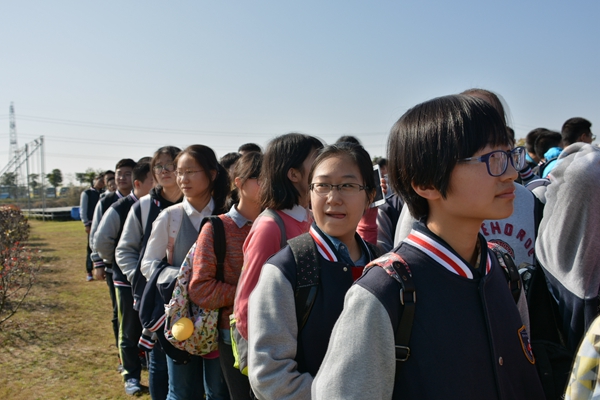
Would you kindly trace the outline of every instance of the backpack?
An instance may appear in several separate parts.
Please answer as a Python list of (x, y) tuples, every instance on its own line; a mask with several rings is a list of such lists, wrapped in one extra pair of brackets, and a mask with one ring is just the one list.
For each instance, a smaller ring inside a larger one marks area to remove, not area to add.
[[(166, 338), (174, 347), (187, 352), (192, 355), (204, 356), (218, 349), (218, 324), (220, 313), (218, 309), (206, 309), (199, 307), (189, 299), (188, 286), (192, 273), (193, 258), (195, 249), (195, 244), (188, 253), (181, 267), (177, 276), (171, 300), (165, 307), (165, 315), (164, 334)], [(226, 249), (226, 241), (225, 232), (222, 220), (217, 216), (211, 216), (203, 219), (200, 228), (209, 221), (212, 225), (214, 232), (214, 251), (217, 259), (216, 280), (224, 282), (224, 273), (223, 269)], [(172, 330), (174, 325), (183, 317), (189, 318), (193, 323), (193, 332), (186, 340), (179, 340), (174, 337)]]
[(554, 299), (548, 288), (544, 271), (536, 260), (536, 265), (526, 264), (521, 265), (519, 271), (522, 278), (526, 294), (530, 317), (531, 330), (530, 335), (533, 352), (536, 358), (536, 367), (547, 399), (562, 399), (568, 382), (571, 369), (575, 356), (573, 352), (566, 347), (563, 333), (560, 327), (560, 317), (557, 303)]

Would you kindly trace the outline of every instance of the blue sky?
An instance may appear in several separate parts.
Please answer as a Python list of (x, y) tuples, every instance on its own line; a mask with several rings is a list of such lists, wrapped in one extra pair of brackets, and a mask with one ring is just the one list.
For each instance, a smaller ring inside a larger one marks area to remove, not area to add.
[(4, 1), (0, 7), (0, 169), (8, 162), (10, 101), (14, 102), (19, 147), (44, 134), (46, 145), (46, 171), (59, 167), (66, 176), (87, 169), (111, 169), (120, 157), (139, 159), (165, 143), (182, 147), (199, 142), (212, 147), (219, 157), (248, 141), (264, 146), (274, 136), (292, 131), (315, 135), (330, 143), (345, 133), (358, 136), (372, 156), (384, 154), (389, 128), (408, 108), (431, 98), (479, 86), (499, 93), (509, 106), (511, 122), (519, 138), (540, 125), (557, 131), (569, 117), (580, 116), (591, 120), (593, 132), (600, 131), (599, 30), (600, 1), (506, 1), (317, 1), (291, 2), (119, 1), (91, 2), (59, 1)]

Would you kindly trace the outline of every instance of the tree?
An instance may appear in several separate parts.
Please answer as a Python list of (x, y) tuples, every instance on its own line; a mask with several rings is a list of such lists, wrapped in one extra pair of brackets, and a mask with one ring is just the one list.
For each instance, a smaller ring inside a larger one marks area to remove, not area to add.
[(76, 179), (82, 186), (89, 184), (89, 185), (93, 185), (95, 177), (100, 173), (95, 171), (91, 168), (87, 168), (85, 172), (81, 173), (75, 173)]
[(7, 186), (9, 189), (10, 196), (14, 198), (17, 198), (17, 192), (18, 190), (17, 185), (17, 181), (18, 175), (14, 172), (5, 172), (0, 179), (0, 185)]
[(39, 178), (39, 174), (30, 174), (29, 177), (29, 183), (31, 188), (35, 190), (39, 184), (38, 180)]
[(54, 187), (55, 191), (57, 187), (61, 184), (63, 180), (62, 173), (59, 169), (53, 169), (51, 173), (47, 174), (46, 178), (47, 178), (50, 185)]

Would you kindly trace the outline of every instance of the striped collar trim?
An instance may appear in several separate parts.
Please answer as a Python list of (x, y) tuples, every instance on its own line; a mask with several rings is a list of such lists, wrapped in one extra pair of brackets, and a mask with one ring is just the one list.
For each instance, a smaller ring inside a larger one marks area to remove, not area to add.
[[(444, 246), (426, 235), (413, 229), (404, 242), (420, 250), (427, 255), (440, 264), (449, 271), (458, 275), (469, 279), (473, 279), (473, 273), (466, 263)], [(486, 265), (486, 275), (491, 270), (491, 260), (488, 252), (486, 252), (487, 256)]]
[(329, 244), (325, 238), (312, 226), (310, 226), (309, 233), (313, 239), (317, 246), (318, 251), (326, 260), (337, 263), (338, 259), (333, 249)]

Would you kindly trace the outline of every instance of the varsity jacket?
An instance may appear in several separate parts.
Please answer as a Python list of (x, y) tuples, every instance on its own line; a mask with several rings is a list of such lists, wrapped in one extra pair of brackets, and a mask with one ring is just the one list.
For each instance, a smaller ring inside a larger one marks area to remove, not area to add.
[(139, 202), (133, 191), (129, 195), (112, 204), (103, 217), (97, 232), (95, 240), (96, 251), (103, 261), (106, 266), (111, 265), (113, 273), (113, 281), (116, 287), (131, 287), (129, 282), (115, 261), (115, 249), (120, 238), (126, 218), (130, 210), (134, 203)]
[[(95, 237), (101, 221), (105, 213), (110, 207), (114, 203), (125, 196), (118, 191), (110, 192), (105, 196), (100, 198), (94, 210), (94, 214), (89, 237), (90, 242), (89, 243), (92, 252), (90, 257), (94, 265), (94, 268), (104, 268), (105, 265), (102, 259), (97, 253), (95, 249)], [(106, 267), (106, 273), (112, 273), (111, 267)]]
[[(295, 298), (296, 280), (296, 264), (291, 248), (287, 246), (270, 258), (263, 267), (257, 285), (251, 295), (248, 310), (248, 363), (249, 379), (254, 392), (259, 399), (310, 399), (310, 387), (314, 376), (318, 371), (326, 351), (332, 329), (342, 310), (344, 295), (356, 278), (362, 272), (363, 266), (355, 266), (342, 261), (343, 257), (331, 241), (314, 223), (308, 233), (317, 245), (320, 269), (320, 278), (317, 294), (310, 314), (302, 330), (298, 333)], [(364, 258), (369, 261), (375, 257), (375, 247), (369, 247), (357, 233), (355, 237), (361, 247)]]
[(395, 377), (396, 366), (394, 333), (402, 312), (399, 293), (400, 285), (380, 267), (370, 268), (349, 291), (346, 297), (343, 311), (332, 334), (327, 354), (312, 387), (313, 399), (507, 399), (540, 400), (545, 398), (537, 373), (528, 335), (507, 285), (506, 276), (481, 234), (478, 240), (483, 250), (477, 268), (473, 268), (440, 238), (427, 229), (423, 223), (417, 223), (407, 238), (394, 251), (404, 259), (410, 268), (416, 295), (414, 320), (409, 344), (410, 354)]
[(86, 226), (91, 226), (96, 205), (99, 202), (100, 192), (92, 186), (82, 192), (80, 198), (80, 217), (85, 227)]
[(155, 219), (162, 210), (174, 204), (179, 203), (181, 199), (175, 203), (170, 202), (160, 195), (160, 189), (152, 188), (149, 194), (140, 198), (139, 202), (135, 203), (132, 207), (126, 218), (122, 233), (115, 251), (115, 259), (121, 270), (131, 284), (137, 266), (143, 254), (143, 250), (149, 238), (149, 234), (145, 234), (146, 230), (150, 228)]

